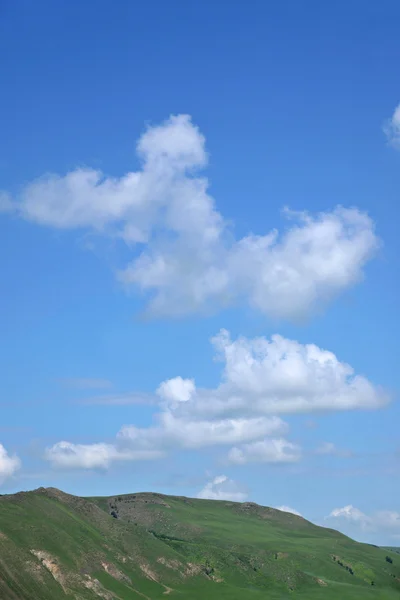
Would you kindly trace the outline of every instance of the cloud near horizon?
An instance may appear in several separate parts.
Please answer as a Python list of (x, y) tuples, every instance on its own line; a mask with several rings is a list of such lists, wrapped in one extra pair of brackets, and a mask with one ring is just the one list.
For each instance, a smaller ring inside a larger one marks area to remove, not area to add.
[[(300, 461), (302, 454), (300, 446), (286, 439), (289, 428), (280, 415), (286, 414), (375, 409), (382, 407), (389, 401), (389, 396), (362, 376), (355, 374), (351, 366), (339, 361), (335, 355), (312, 344), (304, 344), (275, 335), (269, 339), (262, 337), (250, 339), (242, 336), (233, 341), (228, 331), (222, 329), (211, 341), (217, 356), (224, 364), (220, 383), (215, 389), (197, 388), (194, 379), (186, 379), (180, 376), (166, 380), (159, 385), (154, 396), (159, 408), (150, 427), (139, 427), (133, 424), (122, 426), (113, 444), (80, 445), (62, 441), (46, 450), (46, 457), (55, 467), (82, 468), (109, 467), (114, 461), (159, 458), (168, 452), (181, 449), (196, 450), (213, 447), (228, 447), (225, 461), (240, 466), (251, 462), (280, 464)], [(322, 454), (340, 453), (332, 444), (325, 444), (317, 450)]]
[(296, 515), (297, 516), (302, 517), (303, 515), (299, 512), (297, 510), (285, 505), (281, 505), (283, 506), (275, 507), (278, 510)]
[(21, 461), (17, 455), (10, 455), (7, 451), (5, 447), (0, 443), (0, 485), (2, 485), (6, 479), (11, 478), (21, 466)]
[(235, 502), (243, 502), (248, 498), (248, 493), (241, 488), (234, 480), (230, 479), (225, 475), (219, 475), (207, 482), (197, 495), (197, 498), (202, 499), (219, 500), (223, 500)]
[(348, 531), (353, 535), (359, 532), (369, 534), (378, 534), (387, 533), (394, 539), (400, 539), (400, 512), (388, 510), (377, 511), (371, 514), (367, 514), (352, 505), (348, 505), (343, 507), (332, 510), (325, 520), (334, 526)]
[(23, 219), (39, 225), (59, 229), (89, 231), (123, 240), (132, 250), (132, 260), (120, 268), (117, 277), (128, 288), (144, 293), (148, 301), (147, 313), (153, 316), (182, 316), (194, 313), (216, 311), (229, 305), (246, 304), (270, 317), (296, 320), (304, 318), (362, 279), (364, 266), (371, 259), (379, 244), (371, 217), (357, 209), (338, 206), (331, 211), (314, 214), (285, 211), (290, 220), (289, 227), (281, 233), (265, 224), (261, 233), (251, 233), (236, 240), (227, 220), (217, 209), (215, 202), (208, 190), (209, 184), (207, 178), (199, 174), (208, 162), (204, 137), (188, 115), (170, 116), (162, 125), (150, 126), (138, 140), (137, 151), (142, 169), (117, 177), (111, 177), (91, 168), (78, 168), (64, 175), (47, 174), (24, 186), (15, 198), (4, 192), (0, 193), (0, 211), (13, 213)]

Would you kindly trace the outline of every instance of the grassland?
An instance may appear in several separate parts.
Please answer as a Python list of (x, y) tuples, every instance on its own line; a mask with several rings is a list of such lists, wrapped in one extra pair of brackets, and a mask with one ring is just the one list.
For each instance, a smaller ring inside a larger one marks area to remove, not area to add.
[(390, 550), (356, 542), (333, 530), (318, 527), (298, 516), (249, 503), (201, 500), (142, 493), (106, 498), (78, 498), (53, 489), (41, 489), (35, 491), (0, 497), (0, 600), (56, 600), (60, 599), (153, 600), (171, 598), (195, 600), (250, 600), (294, 598), (316, 600), (324, 599), (355, 600), (361, 599), (392, 600), (400, 598), (400, 555)]

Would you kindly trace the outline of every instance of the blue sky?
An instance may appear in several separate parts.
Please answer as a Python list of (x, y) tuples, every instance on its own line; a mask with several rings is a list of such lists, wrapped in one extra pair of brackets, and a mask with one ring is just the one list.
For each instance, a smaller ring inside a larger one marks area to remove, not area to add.
[(396, 545), (400, 538), (398, 351), (400, 132), (400, 85), (398, 80), (400, 7), (397, 2), (292, 2), (145, 2), (80, 2), (4, 0), (0, 9), (1, 83), (0, 192), (1, 278), (0, 315), (2, 382), (0, 422), (0, 480), (2, 493), (51, 485), (82, 496), (147, 490), (216, 498), (250, 499), (265, 505), (291, 507), (313, 521), (338, 528), (359, 539)]

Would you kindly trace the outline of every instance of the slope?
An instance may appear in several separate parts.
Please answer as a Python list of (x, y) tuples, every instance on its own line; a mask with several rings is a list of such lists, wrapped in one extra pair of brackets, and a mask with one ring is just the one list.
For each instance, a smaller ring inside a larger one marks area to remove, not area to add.
[[(249, 503), (242, 504), (222, 501), (198, 500), (144, 493), (104, 498), (83, 499), (52, 489), (41, 488), (35, 491), (0, 497), (0, 596), (1, 600), (116, 599), (139, 599), (155, 600), (167, 597), (198, 600), (202, 598), (240, 600), (298, 598), (303, 599), (336, 598), (389, 600), (400, 597), (400, 555), (376, 547), (357, 543), (333, 530), (318, 527), (297, 516)], [(389, 552), (393, 563), (385, 561)]]

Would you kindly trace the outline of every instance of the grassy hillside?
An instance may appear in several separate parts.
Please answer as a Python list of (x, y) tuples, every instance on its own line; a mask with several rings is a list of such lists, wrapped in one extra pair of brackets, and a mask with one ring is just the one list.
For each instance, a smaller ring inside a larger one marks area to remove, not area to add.
[[(152, 494), (136, 494), (107, 498), (84, 499), (68, 495), (58, 490), (42, 488), (36, 491), (0, 497), (0, 600), (56, 600), (60, 599), (155, 600), (168, 597), (180, 599), (245, 600), (297, 598), (315, 600), (324, 598), (393, 600), (400, 597), (400, 556), (389, 550), (355, 542), (333, 530), (318, 527), (297, 516), (249, 503), (240, 504), (222, 501), (196, 500)], [(385, 560), (389, 554), (392, 562)]]
[(399, 554), (400, 554), (400, 547), (386, 547), (386, 549), (396, 553)]

